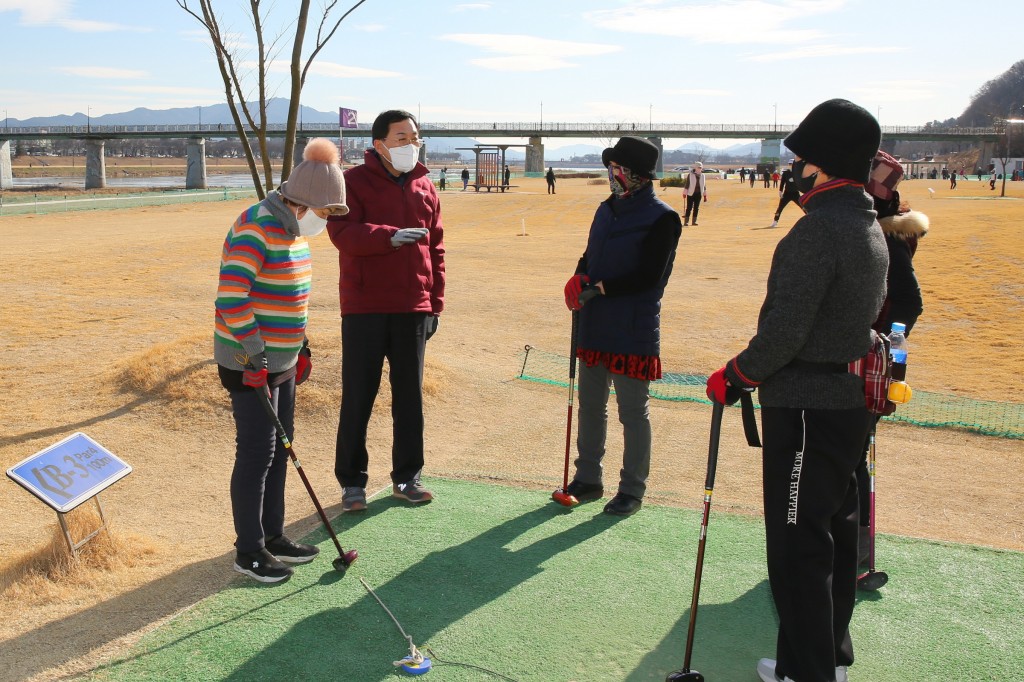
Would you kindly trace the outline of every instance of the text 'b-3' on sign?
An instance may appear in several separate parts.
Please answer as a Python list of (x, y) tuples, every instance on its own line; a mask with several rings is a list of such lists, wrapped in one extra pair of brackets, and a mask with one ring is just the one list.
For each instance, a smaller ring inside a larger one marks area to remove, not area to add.
[(133, 471), (130, 466), (83, 433), (79, 432), (31, 456), (6, 471), (9, 477), (59, 513), (67, 513)]

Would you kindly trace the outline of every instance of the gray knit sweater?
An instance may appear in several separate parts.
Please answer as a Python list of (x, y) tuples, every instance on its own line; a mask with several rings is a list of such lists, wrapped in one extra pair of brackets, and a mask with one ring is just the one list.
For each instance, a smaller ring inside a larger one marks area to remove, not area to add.
[(851, 409), (865, 405), (862, 379), (852, 374), (791, 365), (794, 360), (815, 363), (846, 363), (864, 355), (871, 345), (870, 331), (884, 298), (888, 257), (884, 236), (876, 219), (872, 201), (860, 185), (839, 179), (827, 182), (804, 196), (803, 205), (807, 212), (777, 245), (768, 279), (767, 293), (759, 315), (757, 332), (746, 349), (727, 365), (727, 374), (732, 384), (759, 382), (759, 400), (762, 406), (821, 409)]

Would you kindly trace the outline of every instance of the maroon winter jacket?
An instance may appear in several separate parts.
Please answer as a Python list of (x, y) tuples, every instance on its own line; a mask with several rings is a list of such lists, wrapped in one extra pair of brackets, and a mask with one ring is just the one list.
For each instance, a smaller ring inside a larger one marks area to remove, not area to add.
[[(364, 164), (344, 171), (349, 214), (329, 218), (327, 229), (332, 241), (339, 251), (340, 278), (339, 283), (341, 314), (426, 312), (439, 315), (444, 306), (445, 270), (443, 236), (439, 199), (423, 165), (418, 163), (414, 169), (406, 174), (402, 185), (386, 170), (375, 151), (366, 150)], [(417, 243), (394, 248), (389, 241), (399, 228), (428, 227), (429, 235)]]

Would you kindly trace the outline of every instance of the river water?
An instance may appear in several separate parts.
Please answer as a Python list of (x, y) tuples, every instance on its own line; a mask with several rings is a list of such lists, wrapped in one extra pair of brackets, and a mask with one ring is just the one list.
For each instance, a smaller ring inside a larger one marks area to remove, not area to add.
[[(106, 179), (106, 187), (113, 188), (138, 189), (143, 188), (183, 188), (185, 184), (185, 176), (119, 177), (109, 174)], [(41, 177), (25, 178), (13, 177), (13, 186), (18, 188), (49, 187), (66, 187), (70, 189), (84, 189), (85, 177)], [(232, 189), (252, 187), (252, 176), (246, 173), (207, 176), (207, 188), (227, 188)], [(461, 168), (450, 168), (446, 176), (450, 184), (460, 183)], [(577, 168), (559, 168), (557, 172), (604, 172), (604, 168)], [(439, 180), (439, 169), (430, 169), (429, 177), (435, 181)], [(513, 173), (513, 177), (521, 177), (520, 173)]]

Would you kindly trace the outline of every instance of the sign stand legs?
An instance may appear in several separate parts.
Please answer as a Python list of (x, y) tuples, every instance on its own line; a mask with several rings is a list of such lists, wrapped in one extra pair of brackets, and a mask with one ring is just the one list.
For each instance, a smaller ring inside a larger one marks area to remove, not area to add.
[(77, 556), (77, 550), (83, 546), (94, 537), (107, 528), (104, 512), (98, 494), (91, 498), (95, 501), (100, 517), (100, 525), (94, 530), (76, 543), (72, 538), (66, 519), (67, 513), (57, 512), (58, 521), (60, 525), (70, 551), (73, 556)]

